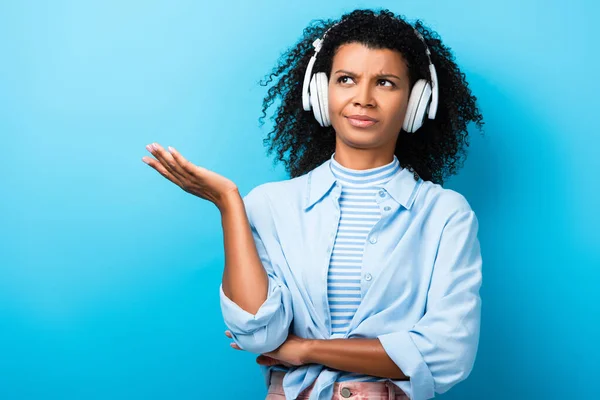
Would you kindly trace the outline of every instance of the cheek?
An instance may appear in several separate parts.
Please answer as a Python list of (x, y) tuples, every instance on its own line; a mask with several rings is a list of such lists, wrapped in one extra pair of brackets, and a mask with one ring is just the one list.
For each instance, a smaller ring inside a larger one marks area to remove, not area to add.
[(397, 98), (390, 99), (386, 105), (384, 112), (385, 117), (388, 125), (392, 125), (395, 127), (403, 123), (407, 107), (407, 102), (402, 98)]
[(404, 93), (399, 99), (396, 105), (396, 114), (398, 118), (401, 122), (403, 121), (405, 116), (408, 104), (408, 96), (405, 91)]
[(330, 85), (328, 89), (328, 102), (330, 113), (331, 114), (339, 114), (340, 111), (343, 106), (344, 102), (340, 95), (340, 92), (338, 91)]
[(396, 115), (397, 115), (397, 119), (401, 124), (404, 120), (407, 108), (407, 103), (405, 102), (398, 104)]

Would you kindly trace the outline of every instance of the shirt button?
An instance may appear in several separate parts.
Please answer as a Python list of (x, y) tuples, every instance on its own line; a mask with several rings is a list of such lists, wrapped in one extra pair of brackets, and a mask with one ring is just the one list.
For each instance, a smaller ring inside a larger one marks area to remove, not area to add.
[(375, 244), (377, 241), (378, 240), (374, 237), (372, 237), (369, 239), (370, 243)]
[(365, 276), (365, 280), (370, 281), (372, 279), (372, 275), (369, 273), (368, 272)]
[(385, 192), (384, 190), (380, 190), (379, 193), (380, 197), (385, 197)]
[(391, 210), (391, 207), (390, 206), (386, 206), (385, 205), (384, 210), (387, 211)]
[(345, 387), (341, 389), (341, 396), (344, 398), (349, 398), (352, 394), (349, 388)]

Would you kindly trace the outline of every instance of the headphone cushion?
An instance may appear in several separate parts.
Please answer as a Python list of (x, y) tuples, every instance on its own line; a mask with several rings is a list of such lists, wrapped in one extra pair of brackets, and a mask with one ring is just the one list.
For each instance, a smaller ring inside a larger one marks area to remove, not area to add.
[(331, 124), (329, 117), (328, 102), (328, 79), (326, 73), (322, 72), (316, 73), (316, 83), (319, 99), (319, 103), (321, 106), (321, 114), (323, 122), (323, 126), (330, 126)]
[(319, 103), (319, 98), (317, 86), (316, 81), (316, 75), (312, 75), (310, 83), (310, 101), (314, 116), (320, 125), (324, 125), (321, 117), (321, 107)]
[(414, 118), (413, 127), (413, 132), (417, 131), (422, 125), (426, 119), (427, 115), (427, 111), (432, 95), (432, 90), (429, 82), (426, 82), (425, 86), (423, 90), (423, 95), (417, 105), (416, 113)]
[(421, 127), (432, 92), (429, 84), (425, 79), (421, 79), (416, 82), (411, 91), (411, 92), (403, 125), (404, 130), (411, 133), (416, 131)]

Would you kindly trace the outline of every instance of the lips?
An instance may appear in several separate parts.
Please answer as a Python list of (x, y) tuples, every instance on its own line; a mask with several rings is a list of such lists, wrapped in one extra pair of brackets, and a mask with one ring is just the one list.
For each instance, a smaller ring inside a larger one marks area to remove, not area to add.
[(369, 117), (365, 115), (352, 115), (346, 117), (351, 125), (355, 127), (364, 128), (370, 127), (370, 126), (374, 125), (378, 121), (373, 118)]
[(358, 120), (366, 121), (370, 121), (377, 122), (377, 120), (373, 118), (363, 114), (359, 114), (361, 115), (350, 115), (346, 117)]

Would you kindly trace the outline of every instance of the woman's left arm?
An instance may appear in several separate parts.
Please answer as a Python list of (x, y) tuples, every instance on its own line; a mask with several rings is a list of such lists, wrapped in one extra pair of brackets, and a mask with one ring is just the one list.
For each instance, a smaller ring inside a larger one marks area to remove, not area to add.
[[(276, 350), (257, 356), (257, 362), (265, 366), (280, 364), (288, 366), (314, 363), (324, 365), (328, 367), (345, 371), (390, 378), (396, 380), (409, 380), (389, 356), (378, 339), (365, 338), (335, 339), (326, 340), (314, 339), (306, 339), (290, 334), (285, 342)], [(234, 343), (230, 343), (233, 348), (240, 350), (242, 349)], [(231, 334), (228, 330), (224, 333), (231, 338)]]
[(334, 339), (324, 340), (312, 339), (308, 340), (304, 352), (304, 363), (312, 363), (321, 364), (339, 370), (381, 377), (390, 378), (394, 380), (410, 380), (387, 354), (379, 339), (361, 338), (350, 338), (348, 339)]

